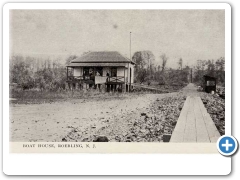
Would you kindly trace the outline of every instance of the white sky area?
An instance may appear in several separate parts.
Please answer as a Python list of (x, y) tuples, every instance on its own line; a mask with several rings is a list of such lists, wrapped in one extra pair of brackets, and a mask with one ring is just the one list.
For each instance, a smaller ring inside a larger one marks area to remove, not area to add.
[(160, 55), (164, 52), (169, 58), (167, 63), (167, 67), (176, 68), (179, 58), (183, 58), (183, 65), (194, 65), (198, 59), (217, 59), (225, 56), (225, 14), (224, 10), (11, 10), (10, 15), (10, 53), (34, 56), (34, 55), (53, 56), (60, 56), (64, 57), (75, 54), (80, 56), (83, 52), (92, 51), (117, 51), (129, 58), (130, 52), (130, 37), (129, 33), (132, 32), (132, 56), (135, 51), (147, 50), (152, 51), (158, 64), (161, 64)]

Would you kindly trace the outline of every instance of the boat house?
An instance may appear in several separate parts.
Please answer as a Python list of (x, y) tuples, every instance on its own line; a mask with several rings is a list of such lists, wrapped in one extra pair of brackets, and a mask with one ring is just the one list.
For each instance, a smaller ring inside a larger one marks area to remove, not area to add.
[(104, 89), (109, 92), (110, 91), (119, 91), (123, 92), (127, 91), (131, 91), (134, 78), (134, 67), (135, 63), (131, 60), (125, 57), (118, 52), (114, 51), (103, 51), (101, 52), (90, 52), (82, 56), (72, 60), (70, 64), (67, 65), (67, 81), (69, 88), (84, 89), (92, 88), (99, 89)]

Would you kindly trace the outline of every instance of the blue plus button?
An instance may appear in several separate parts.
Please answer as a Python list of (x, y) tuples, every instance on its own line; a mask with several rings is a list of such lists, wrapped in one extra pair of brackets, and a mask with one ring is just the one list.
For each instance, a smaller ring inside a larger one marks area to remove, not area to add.
[(218, 150), (222, 155), (229, 156), (235, 153), (237, 149), (238, 145), (237, 140), (232, 136), (228, 136), (224, 135), (226, 136), (222, 136), (218, 139), (217, 146)]

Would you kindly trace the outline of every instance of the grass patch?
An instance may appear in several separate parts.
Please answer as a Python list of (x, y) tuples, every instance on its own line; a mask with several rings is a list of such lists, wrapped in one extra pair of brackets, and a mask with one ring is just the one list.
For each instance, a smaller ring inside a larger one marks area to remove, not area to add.
[[(138, 96), (142, 94), (161, 94), (166, 93), (175, 92), (182, 88), (182, 87), (179, 86), (175, 87), (164, 86), (160, 87), (159, 85), (158, 87), (154, 86), (159, 89), (158, 91), (150, 90), (139, 88), (134, 89), (134, 92), (128, 93), (114, 92), (110, 92), (100, 91), (95, 89), (81, 90), (72, 90), (74, 91), (67, 90), (51, 91), (47, 90), (41, 91), (34, 89), (26, 90), (16, 89), (12, 89), (10, 92), (10, 98), (13, 98), (17, 100), (11, 101), (12, 104), (34, 104), (49, 103), (69, 100), (84, 99), (100, 99), (127, 98), (131, 96)], [(152, 85), (148, 87), (155, 87)]]
[(124, 96), (124, 93), (114, 92), (109, 93), (105, 92), (101, 92), (93, 89), (91, 89), (87, 91), (80, 90), (68, 91), (47, 91), (27, 90), (12, 90), (10, 93), (10, 98), (15, 98), (16, 100), (11, 102), (11, 103), (22, 104), (36, 104), (47, 103), (52, 102), (69, 100), (74, 99), (79, 99), (98, 98), (109, 98), (116, 97), (120, 98)]

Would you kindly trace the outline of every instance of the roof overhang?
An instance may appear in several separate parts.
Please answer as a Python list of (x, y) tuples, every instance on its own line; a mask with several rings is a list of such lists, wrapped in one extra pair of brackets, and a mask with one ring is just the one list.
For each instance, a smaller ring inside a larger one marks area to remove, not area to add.
[(206, 75), (202, 76), (206, 79), (212, 80), (216, 80), (217, 78), (212, 76)]
[(90, 62), (92, 63), (84, 63), (80, 62), (82, 63), (71, 63), (68, 65), (66, 66), (69, 67), (126, 67), (127, 65), (127, 63), (106, 63), (102, 62), (100, 63), (98, 62), (94, 63)]

